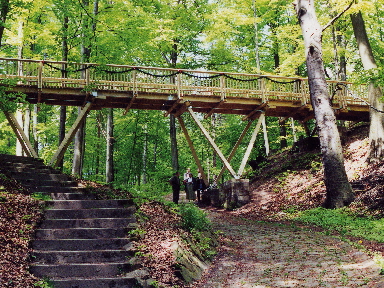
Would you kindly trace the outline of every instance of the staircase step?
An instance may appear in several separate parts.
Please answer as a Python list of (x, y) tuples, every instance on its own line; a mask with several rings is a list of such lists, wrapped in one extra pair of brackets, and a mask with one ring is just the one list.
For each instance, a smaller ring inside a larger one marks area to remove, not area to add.
[(84, 278), (93, 277), (95, 278), (100, 277), (112, 277), (120, 275), (131, 270), (131, 264), (127, 263), (102, 263), (88, 264), (90, 263), (82, 264), (77, 263), (75, 264), (49, 265), (43, 264), (34, 264), (30, 266), (30, 272), (38, 277), (45, 277), (48, 275), (50, 279), (56, 279), (71, 278), (80, 277)]
[(40, 226), (41, 229), (70, 228), (103, 228), (124, 227), (128, 227), (129, 224), (137, 222), (133, 215), (129, 217), (119, 218), (104, 218), (82, 219), (50, 219), (44, 220)]
[(51, 206), (56, 209), (82, 209), (101, 208), (105, 207), (112, 208), (122, 207), (130, 205), (132, 205), (132, 201), (125, 199), (121, 199), (117, 200), (63, 200), (51, 201), (47, 201), (46, 204)]
[(59, 181), (40, 177), (40, 179), (32, 178), (28, 178), (25, 176), (19, 175), (19, 177), (12, 177), (15, 179), (19, 181), (23, 186), (28, 187), (32, 186), (33, 187), (39, 186), (48, 187), (72, 187), (79, 188), (77, 182), (75, 181)]
[(32, 248), (37, 251), (37, 250), (50, 251), (78, 251), (101, 250), (108, 250), (106, 249), (116, 250), (123, 249), (132, 242), (127, 238), (112, 238), (110, 239), (78, 239), (44, 240), (34, 240), (32, 243)]
[(60, 185), (51, 186), (47, 185), (43, 186), (30, 183), (26, 184), (21, 181), (20, 182), (23, 186), (31, 191), (36, 192), (40, 192), (59, 193), (71, 193), (75, 192), (82, 193), (86, 193), (87, 189), (84, 187), (72, 186), (74, 187), (64, 187)]
[(135, 278), (120, 277), (122, 278), (110, 278), (88, 279), (64, 280), (55, 280), (51, 281), (55, 288), (91, 288), (89, 287), (96, 288), (129, 288), (142, 287)]
[[(24, 171), (26, 172), (10, 172), (10, 174), (13, 178), (18, 179), (36, 179), (38, 180), (42, 178), (42, 174), (40, 173), (30, 172)], [(69, 176), (65, 174), (51, 173), (45, 173), (44, 175), (43, 173), (44, 179), (56, 181), (62, 182), (60, 181), (70, 181), (70, 177)]]
[(0, 161), (2, 170), (15, 179), (32, 193), (50, 196), (53, 200), (45, 202), (48, 208), (44, 213), (44, 219), (35, 233), (35, 239), (31, 244), (32, 252), (31, 256), (34, 261), (30, 266), (30, 272), (37, 277), (50, 279), (56, 288), (71, 288), (142, 287), (135, 277), (148, 277), (148, 272), (142, 273), (138, 272), (141, 265), (136, 261), (129, 261), (134, 255), (134, 246), (128, 236), (128, 231), (134, 227), (136, 220), (134, 214), (136, 209), (131, 200), (96, 200), (95, 194), (89, 193), (87, 189), (81, 185), (70, 176), (63, 174), (59, 171), (45, 165), (41, 159), (0, 154)]
[(122, 238), (128, 236), (128, 230), (124, 228), (69, 228), (65, 229), (36, 229), (36, 238), (43, 240), (68, 239), (97, 239), (118, 238)]
[(89, 193), (73, 192), (68, 192), (64, 193), (60, 192), (55, 193), (41, 192), (34, 192), (36, 193), (40, 193), (45, 194), (51, 197), (51, 199), (56, 200), (82, 200), (86, 199), (93, 200), (95, 199), (95, 195)]
[(92, 251), (36, 251), (32, 253), (32, 258), (34, 258), (34, 264), (54, 264), (77, 263), (101, 263), (108, 262), (106, 263), (126, 262), (129, 257), (133, 256), (133, 252), (129, 251), (121, 250), (96, 250)]
[(50, 209), (45, 212), (45, 219), (76, 219), (97, 218), (116, 218), (114, 217), (120, 218), (127, 217), (131, 215), (135, 212), (135, 207), (129, 207), (127, 208), (108, 208), (86, 209), (73, 210), (61, 209)]

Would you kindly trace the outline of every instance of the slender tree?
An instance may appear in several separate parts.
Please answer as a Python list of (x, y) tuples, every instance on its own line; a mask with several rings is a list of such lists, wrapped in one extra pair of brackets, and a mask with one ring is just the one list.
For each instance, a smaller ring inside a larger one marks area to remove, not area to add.
[[(380, 112), (384, 110), (384, 104), (381, 100), (382, 95), (383, 96), (381, 87), (377, 86), (373, 81), (369, 85), (369, 101), (372, 108), (370, 110), (370, 128), (369, 133), (370, 149), (369, 151), (368, 162), (378, 162), (384, 159), (384, 113)], [(377, 66), (370, 43), (368, 38), (362, 14), (360, 11), (355, 14), (351, 14), (351, 19), (354, 32), (363, 66), (365, 70), (369, 70), (377, 68)]]
[(113, 108), (109, 108), (108, 110), (107, 127), (107, 139), (106, 160), (106, 183), (110, 183), (114, 181), (114, 160), (113, 156), (114, 148), (114, 129), (113, 112)]
[(4, 32), (6, 26), (5, 26), (8, 14), (10, 10), (10, 1), (8, 0), (1, 0), (0, 3), (0, 22), (1, 20), (0, 27), (0, 48), (2, 45), (2, 40)]
[(327, 195), (325, 200), (324, 207), (329, 208), (338, 208), (350, 204), (354, 199), (354, 194), (347, 177), (344, 165), (344, 161), (339, 133), (336, 124), (336, 119), (331, 106), (325, 75), (322, 57), (322, 29), (316, 17), (314, 0), (297, 0), (294, 4), (299, 22), (302, 29), (304, 39), (306, 58), (306, 62), (308, 73), (308, 79), (310, 91), (311, 102), (314, 110), (318, 134), (320, 139), (321, 148), (324, 170), (324, 177)]

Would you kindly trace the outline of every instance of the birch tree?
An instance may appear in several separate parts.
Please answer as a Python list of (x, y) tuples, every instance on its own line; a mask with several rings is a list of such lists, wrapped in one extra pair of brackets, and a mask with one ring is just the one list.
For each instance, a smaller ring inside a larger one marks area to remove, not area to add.
[(339, 208), (350, 204), (354, 199), (354, 194), (347, 177), (344, 165), (344, 160), (339, 133), (336, 124), (336, 118), (331, 106), (329, 93), (328, 92), (322, 56), (322, 29), (316, 17), (314, 0), (297, 0), (294, 4), (297, 16), (303, 33), (306, 57), (306, 62), (311, 101), (315, 115), (317, 129), (321, 146), (322, 158), (324, 169), (324, 177), (326, 189), (326, 199), (323, 205), (327, 208)]

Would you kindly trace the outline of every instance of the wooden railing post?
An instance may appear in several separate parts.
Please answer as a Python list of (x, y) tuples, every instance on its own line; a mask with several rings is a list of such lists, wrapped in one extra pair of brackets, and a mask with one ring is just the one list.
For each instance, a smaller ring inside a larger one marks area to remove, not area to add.
[(225, 79), (225, 75), (221, 75), (220, 78), (220, 84), (221, 96), (221, 100), (224, 101), (226, 97), (225, 89), (226, 87)]
[(44, 61), (41, 61), (38, 69), (38, 89), (42, 89), (43, 87), (43, 73)]
[(136, 97), (137, 95), (137, 72), (138, 71), (134, 70), (132, 72), (132, 77), (133, 87), (132, 92), (133, 90), (133, 97)]
[(267, 102), (266, 95), (266, 85), (265, 78), (262, 78), (258, 81), (260, 81), (260, 86), (262, 97), (262, 101), (263, 103)]
[(178, 99), (181, 99), (183, 95), (182, 92), (182, 80), (181, 76), (182, 76), (180, 72), (178, 75), (177, 73), (177, 89)]
[(306, 89), (306, 83), (302, 80), (300, 80), (300, 89), (302, 97), (302, 100), (301, 103), (303, 107), (305, 105), (308, 104), (308, 96), (305, 91)]

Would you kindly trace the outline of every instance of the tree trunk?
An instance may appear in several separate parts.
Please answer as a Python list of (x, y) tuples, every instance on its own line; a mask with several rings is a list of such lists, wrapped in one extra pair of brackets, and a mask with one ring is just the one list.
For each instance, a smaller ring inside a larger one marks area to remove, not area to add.
[[(68, 16), (64, 16), (63, 21), (63, 26), (62, 47), (62, 61), (68, 61), (68, 51), (69, 53), (68, 44), (68, 39), (67, 35), (68, 31), (69, 20)], [(65, 138), (66, 116), (67, 109), (66, 106), (61, 106), (60, 109), (60, 117), (59, 138), (58, 144), (59, 146), (64, 139)], [(66, 64), (63, 64), (62, 67), (63, 69), (62, 74), (62, 78), (66, 78), (67, 76), (66, 67), (67, 69)], [(59, 170), (63, 170), (64, 158), (65, 157), (63, 157), (58, 164), (57, 167)]]
[(297, 15), (303, 32), (306, 55), (306, 63), (307, 67), (311, 101), (315, 114), (317, 129), (320, 141), (323, 160), (324, 172), (324, 177), (327, 195), (323, 205), (327, 208), (338, 208), (350, 204), (354, 199), (354, 194), (345, 172), (344, 161), (339, 133), (336, 124), (336, 118), (331, 106), (326, 80), (322, 57), (322, 49), (321, 45), (322, 37), (322, 29), (316, 17), (313, 0), (298, 0), (295, 4)]
[(114, 160), (113, 156), (114, 150), (114, 133), (113, 112), (113, 108), (109, 108), (108, 110), (109, 110), (107, 121), (107, 139), (106, 160), (106, 183), (110, 183), (114, 181)]
[[(384, 158), (384, 145), (383, 141), (384, 137), (384, 113), (377, 112), (384, 110), (383, 102), (380, 99), (383, 95), (380, 87), (376, 87), (372, 81), (369, 85), (368, 95), (369, 93), (369, 102), (371, 106), (370, 111), (370, 129), (369, 134), (370, 146), (369, 155), (367, 159), (368, 162), (376, 163), (382, 161)], [(357, 42), (362, 63), (365, 70), (375, 69), (377, 67), (366, 31), (365, 24), (361, 12), (355, 14), (351, 14), (351, 18), (355, 37)]]
[[(171, 152), (171, 156), (172, 168), (174, 172), (179, 171), (180, 167), (179, 166), (178, 156), (177, 137), (176, 121), (175, 117), (172, 113), (170, 116), (170, 130)], [(174, 38), (173, 50), (171, 51), (170, 60), (170, 64), (172, 68), (175, 68), (177, 64), (178, 54), (178, 44), (177, 46), (178, 40)], [(171, 82), (175, 83), (176, 79), (172, 76), (171, 81)]]
[[(83, 122), (78, 129), (75, 138), (75, 145), (73, 161), (72, 170), (72, 174), (82, 177), (82, 172), (84, 160), (85, 144), (85, 137), (86, 117)], [(85, 15), (83, 19), (82, 36), (83, 42), (81, 46), (81, 54), (83, 63), (89, 63), (91, 55), (91, 48), (92, 50), (90, 35), (94, 35), (96, 29), (96, 25), (94, 21), (91, 25), (87, 15)], [(93, 13), (95, 18), (98, 13), (98, 0), (95, 0)], [(89, 7), (89, 1), (87, 0), (82, 1), (84, 7)], [(85, 78), (85, 72), (87, 71), (83, 71), (83, 78)], [(81, 111), (79, 108), (79, 113)]]
[[(81, 178), (82, 176), (83, 161), (85, 144), (85, 131), (86, 119), (84, 119), (84, 120), (80, 125), (77, 132), (76, 131), (74, 142), (74, 150), (72, 168), (72, 175), (76, 175), (76, 176)], [(82, 113), (81, 112), (81, 107), (79, 107), (78, 110), (78, 114)]]
[(279, 128), (280, 136), (280, 148), (283, 149), (287, 147), (288, 147), (287, 140), (287, 134), (286, 121), (284, 117), (280, 117), (279, 120)]
[(39, 152), (38, 137), (37, 129), (38, 121), (38, 116), (37, 118), (39, 108), (38, 107), (37, 105), (34, 105), (34, 112), (32, 118), (33, 124), (32, 128), (33, 140), (33, 146), (37, 154)]
[(170, 131), (171, 151), (171, 155), (172, 167), (173, 171), (179, 171), (178, 153), (177, 140), (177, 134), (175, 117), (172, 113), (170, 116)]
[(144, 141), (143, 145), (142, 164), (142, 175), (141, 180), (142, 178), (142, 184), (147, 184), (147, 170), (148, 146), (148, 137), (147, 124), (145, 124), (144, 131)]
[(9, 0), (1, 0), (0, 3), (0, 22), (1, 20), (0, 29), (0, 47), (2, 44), (2, 38), (4, 33), (7, 16), (10, 10), (10, 5)]

